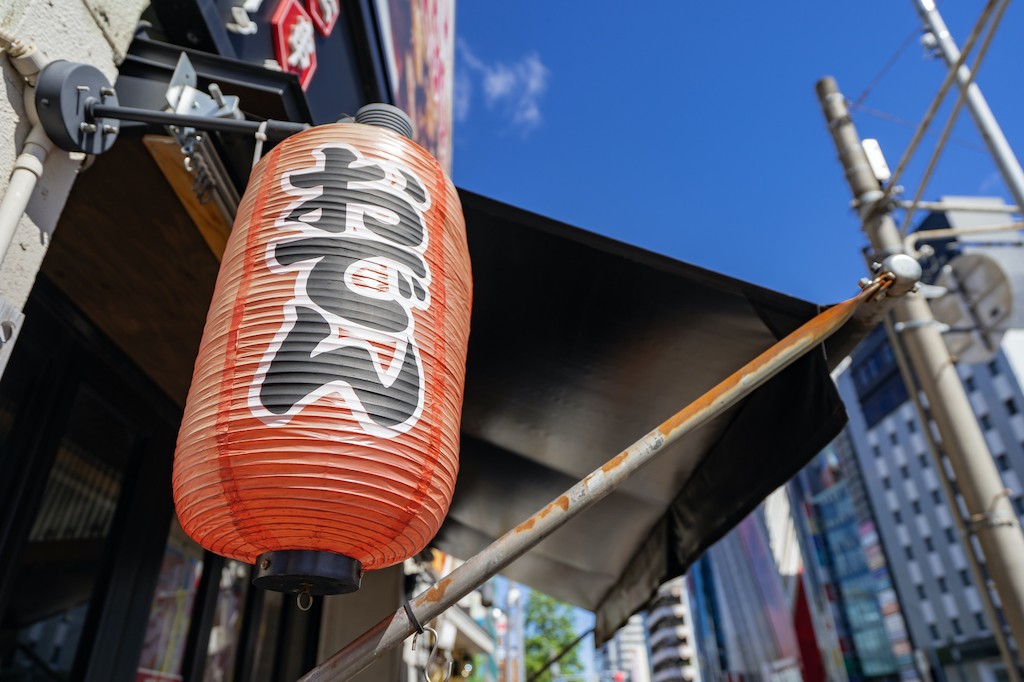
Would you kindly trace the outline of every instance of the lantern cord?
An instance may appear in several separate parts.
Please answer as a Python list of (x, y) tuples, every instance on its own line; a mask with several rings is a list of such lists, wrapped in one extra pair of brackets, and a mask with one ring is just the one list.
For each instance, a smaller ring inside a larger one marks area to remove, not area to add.
[(408, 619), (415, 629), (418, 637), (419, 634), (423, 634), (424, 630), (423, 626), (419, 622), (415, 614), (410, 601), (407, 601), (404, 606)]
[(268, 138), (266, 133), (268, 121), (264, 120), (260, 125), (255, 134), (256, 141), (252, 165), (254, 168), (262, 156), (263, 147), (264, 143)]

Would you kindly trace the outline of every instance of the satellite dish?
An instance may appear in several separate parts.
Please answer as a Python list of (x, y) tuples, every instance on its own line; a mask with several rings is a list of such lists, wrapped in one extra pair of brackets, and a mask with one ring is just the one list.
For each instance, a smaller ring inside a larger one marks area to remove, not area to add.
[(948, 294), (930, 301), (936, 320), (950, 327), (943, 335), (950, 352), (958, 361), (974, 364), (987, 362), (998, 350), (1003, 336), (1008, 329), (1024, 327), (1024, 298), (1018, 290), (1024, 286), (1024, 259), (1018, 250), (1007, 248), (971, 248), (954, 257), (943, 267), (934, 284), (948, 289)]

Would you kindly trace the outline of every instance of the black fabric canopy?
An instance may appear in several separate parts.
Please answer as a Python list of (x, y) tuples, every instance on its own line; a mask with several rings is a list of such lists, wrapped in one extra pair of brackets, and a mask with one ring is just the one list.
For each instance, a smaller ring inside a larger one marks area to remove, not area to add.
[[(451, 510), (434, 543), (441, 550), (466, 560), (653, 428), (819, 312), (817, 306), (523, 211), (462, 190), (475, 286), (462, 430), (461, 469)], [(659, 584), (684, 572), (688, 565), (836, 436), (847, 418), (830, 376), (824, 349), (819, 347), (716, 420), (680, 439), (655, 462), (593, 508), (559, 530), (503, 572), (505, 576), (597, 614), (596, 641), (605, 641), (635, 611), (642, 609)]]

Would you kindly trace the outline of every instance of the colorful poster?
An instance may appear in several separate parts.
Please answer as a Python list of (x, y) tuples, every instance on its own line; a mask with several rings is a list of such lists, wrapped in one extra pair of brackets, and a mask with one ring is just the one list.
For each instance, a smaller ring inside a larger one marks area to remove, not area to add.
[(394, 103), (408, 114), (413, 124), (415, 141), (430, 152), (450, 175), (452, 158), (452, 107), (454, 80), (454, 44), (455, 0), (375, 0)]

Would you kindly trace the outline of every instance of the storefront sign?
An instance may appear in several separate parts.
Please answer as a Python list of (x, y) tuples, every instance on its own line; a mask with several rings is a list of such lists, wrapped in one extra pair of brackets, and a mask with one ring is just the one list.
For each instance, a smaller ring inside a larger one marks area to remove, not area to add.
[[(298, 0), (283, 0), (277, 9), (272, 20), (275, 36), (275, 48), (278, 65), (284, 70), (298, 75), (303, 89), (307, 88), (317, 67), (316, 45), (314, 37), (314, 20), (306, 10), (299, 4)], [(320, 0), (314, 0), (313, 4), (319, 4)]]
[(326, 37), (330, 36), (340, 14), (340, 5), (339, 0), (308, 0), (308, 10), (319, 32)]

